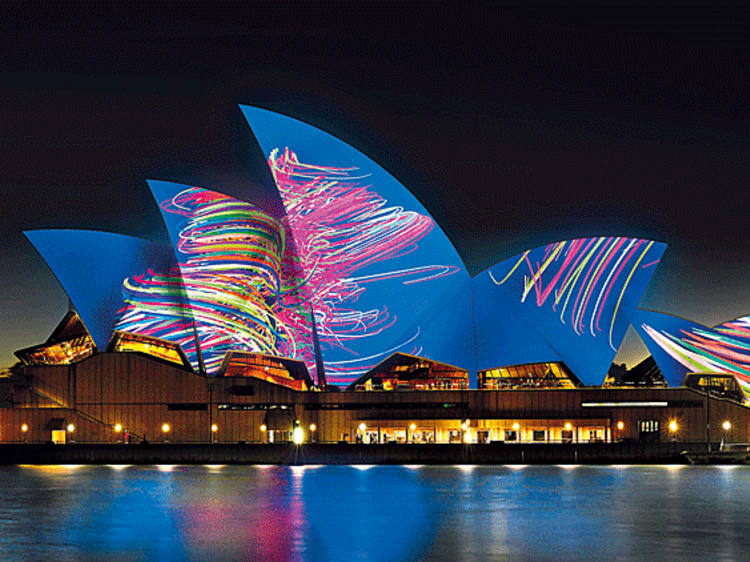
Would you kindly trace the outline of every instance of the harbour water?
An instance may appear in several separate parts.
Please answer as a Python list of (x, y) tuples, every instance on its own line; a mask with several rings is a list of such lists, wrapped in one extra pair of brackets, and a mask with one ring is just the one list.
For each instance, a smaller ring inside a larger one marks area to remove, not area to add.
[(243, 560), (284, 561), (476, 561), (532, 560), (536, 561), (691, 560), (747, 560), (750, 552), (750, 467), (628, 466), (226, 466), (0, 466), (0, 559), (12, 561), (164, 561)]

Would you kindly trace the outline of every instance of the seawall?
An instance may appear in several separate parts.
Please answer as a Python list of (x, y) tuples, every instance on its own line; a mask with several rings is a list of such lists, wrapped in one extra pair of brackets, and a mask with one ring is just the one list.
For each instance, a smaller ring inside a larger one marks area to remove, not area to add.
[(139, 444), (6, 444), (0, 445), (0, 464), (10, 465), (27, 464), (263, 464), (290, 465), (314, 464), (331, 465), (366, 464), (639, 464), (686, 464), (682, 451), (697, 452), (706, 451), (706, 443), (651, 443), (625, 442), (620, 443), (552, 444), (400, 444), (376, 445), (309, 443), (298, 446), (291, 444), (167, 444), (163, 443)]

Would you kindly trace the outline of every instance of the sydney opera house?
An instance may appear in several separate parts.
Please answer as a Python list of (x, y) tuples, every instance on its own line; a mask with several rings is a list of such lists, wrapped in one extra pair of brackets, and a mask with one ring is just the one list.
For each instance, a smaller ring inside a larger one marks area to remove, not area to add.
[[(650, 240), (611, 236), (553, 242), (508, 258), (472, 278), (448, 238), (413, 195), (374, 161), (334, 137), (294, 119), (254, 107), (241, 108), (263, 150), (278, 192), (278, 213), (253, 203), (253, 193), (227, 195), (206, 188), (159, 181), (148, 182), (171, 242), (170, 246), (113, 233), (76, 230), (49, 230), (25, 232), (69, 296), (72, 308), (44, 343), (16, 352), (25, 368), (0, 396), (0, 442), (116, 442), (128, 439), (179, 442), (285, 442), (301, 431), (303, 440), (379, 443), (667, 441), (747, 441), (750, 383), (750, 316), (712, 328), (638, 307), (667, 246)], [(640, 333), (667, 385), (628, 386), (604, 379), (630, 325)]]

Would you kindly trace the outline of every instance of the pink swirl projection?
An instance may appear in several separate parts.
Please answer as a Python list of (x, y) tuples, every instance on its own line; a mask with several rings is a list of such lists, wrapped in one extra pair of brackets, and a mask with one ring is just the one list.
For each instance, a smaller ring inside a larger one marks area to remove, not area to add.
[[(377, 336), (395, 325), (397, 319), (384, 302), (380, 307), (361, 310), (355, 306), (368, 284), (400, 278), (406, 284), (424, 282), (455, 273), (457, 267), (434, 265), (357, 276), (357, 272), (376, 263), (401, 257), (417, 250), (417, 242), (433, 229), (431, 218), (396, 207), (388, 207), (385, 201), (349, 169), (316, 167), (299, 163), (293, 153), (287, 151), (281, 156), (272, 155), (271, 165), (288, 214), (281, 223), (253, 205), (201, 188), (186, 189), (161, 204), (164, 211), (182, 216), (177, 243), (179, 274), (163, 275), (152, 273), (125, 280), (125, 291), (129, 296), (117, 329), (151, 335), (180, 343), (195, 365), (197, 351), (194, 341), (196, 331), (208, 373), (216, 372), (227, 350), (244, 350), (302, 359), (315, 374), (311, 313), (313, 309), (322, 350), (336, 348), (349, 351), (353, 360), (326, 364), (328, 382), (347, 383), (368, 369), (393, 350), (381, 350), (372, 356), (360, 357), (351, 349), (354, 341)], [(413, 337), (401, 343), (407, 346)]]
[[(299, 162), (295, 153), (287, 149), (282, 153), (275, 151), (270, 154), (269, 163), (287, 212), (287, 219), (297, 251), (295, 262), (304, 281), (300, 288), (300, 295), (312, 305), (322, 347), (350, 350), (351, 341), (377, 336), (395, 324), (396, 320), (385, 304), (377, 309), (361, 310), (352, 306), (370, 283), (400, 278), (404, 284), (420, 283), (453, 274), (459, 269), (453, 266), (431, 265), (358, 276), (357, 272), (372, 264), (405, 256), (417, 250), (417, 242), (432, 230), (433, 222), (429, 217), (397, 207), (392, 207), (368, 185), (366, 176), (357, 175), (357, 169), (316, 166)], [(393, 350), (381, 350), (375, 354), (355, 360), (356, 354), (352, 351), (353, 362), (326, 363), (328, 379), (335, 383), (349, 382), (373, 366)]]

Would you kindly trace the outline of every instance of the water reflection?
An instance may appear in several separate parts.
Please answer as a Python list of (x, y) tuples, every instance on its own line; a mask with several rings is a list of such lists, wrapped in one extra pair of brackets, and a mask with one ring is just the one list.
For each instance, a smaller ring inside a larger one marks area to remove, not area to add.
[(3, 560), (254, 560), (285, 561), (418, 560), (441, 561), (511, 560), (745, 560), (750, 544), (746, 531), (750, 522), (750, 467), (685, 467), (675, 470), (662, 467), (516, 466), (437, 467), (433, 466), (316, 467), (164, 466), (154, 467), (125, 466), (77, 467), (0, 467), (3, 500), (0, 504), (0, 550)]

